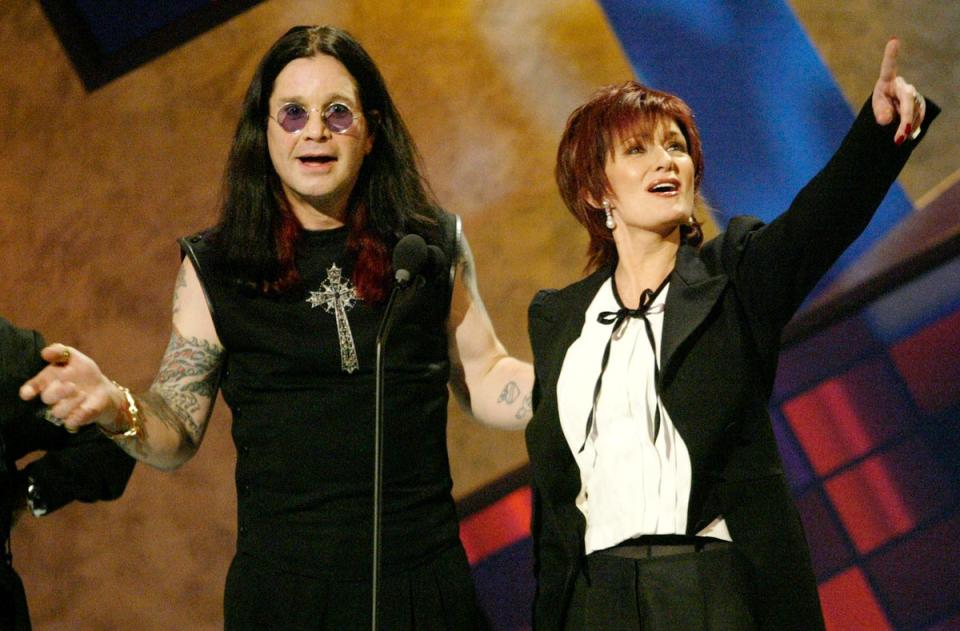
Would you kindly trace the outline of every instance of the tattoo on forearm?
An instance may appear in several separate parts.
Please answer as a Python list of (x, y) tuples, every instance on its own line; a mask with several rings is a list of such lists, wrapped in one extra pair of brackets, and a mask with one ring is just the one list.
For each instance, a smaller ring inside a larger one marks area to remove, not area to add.
[(191, 442), (195, 443), (199, 440), (196, 425), (192, 418), (179, 415), (171, 406), (166, 393), (152, 387), (150, 391), (142, 395), (140, 399), (145, 411), (152, 417), (175, 432), (182, 435)]
[(515, 382), (511, 381), (505, 385), (498, 398), (497, 403), (502, 403), (511, 404), (516, 400), (520, 393), (520, 389)]
[(216, 391), (222, 348), (208, 341), (197, 338), (185, 338), (174, 330), (167, 348), (158, 375), (150, 389), (152, 394), (162, 400), (153, 402), (157, 417), (167, 425), (185, 431), (194, 442), (199, 442), (203, 429), (197, 420), (196, 414), (205, 406), (209, 408)]
[[(199, 395), (212, 396), (222, 348), (208, 341), (197, 338), (186, 338), (174, 331), (164, 355), (163, 361), (154, 384), (177, 385), (187, 382), (196, 386), (194, 389)], [(199, 376), (201, 379), (191, 379)]]
[(518, 420), (522, 420), (532, 413), (532, 394), (527, 394), (523, 399), (520, 407), (515, 414), (515, 418)]
[[(496, 402), (511, 405), (520, 397), (521, 391), (519, 387), (515, 381), (510, 381), (505, 385)], [(522, 420), (528, 417), (532, 412), (532, 394), (527, 394), (522, 399), (519, 406), (515, 412), (514, 417), (518, 420)]]

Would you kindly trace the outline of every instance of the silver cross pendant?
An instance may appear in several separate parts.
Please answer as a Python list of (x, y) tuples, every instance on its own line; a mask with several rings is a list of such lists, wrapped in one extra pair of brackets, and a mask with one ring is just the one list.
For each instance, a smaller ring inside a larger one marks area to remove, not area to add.
[(343, 279), (342, 271), (335, 263), (328, 268), (326, 278), (321, 285), (319, 291), (311, 291), (307, 301), (312, 308), (323, 307), (325, 311), (335, 315), (339, 342), (342, 370), (348, 373), (358, 370), (359, 364), (352, 332), (347, 317), (346, 311), (352, 308), (358, 298), (356, 291), (349, 279)]

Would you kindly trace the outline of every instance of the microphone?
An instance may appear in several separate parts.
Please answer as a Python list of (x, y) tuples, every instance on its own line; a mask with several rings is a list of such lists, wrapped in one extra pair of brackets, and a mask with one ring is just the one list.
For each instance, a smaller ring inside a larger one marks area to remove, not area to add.
[(423, 238), (415, 234), (409, 234), (400, 239), (394, 249), (393, 256), (393, 266), (395, 270), (395, 280), (400, 287), (405, 287), (419, 274), (430, 255), (430, 251)]
[(428, 247), (426, 268), (425, 272), (431, 276), (435, 274), (445, 273), (448, 268), (448, 261), (447, 257), (441, 248), (435, 245), (429, 245)]

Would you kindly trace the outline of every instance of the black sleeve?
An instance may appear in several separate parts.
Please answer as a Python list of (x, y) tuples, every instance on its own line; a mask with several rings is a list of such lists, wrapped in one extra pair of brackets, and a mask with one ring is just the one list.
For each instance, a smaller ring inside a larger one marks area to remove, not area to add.
[[(65, 445), (55, 450), (50, 450), (41, 458), (27, 465), (21, 473), (22, 484), (28, 479), (35, 485), (34, 494), (48, 513), (76, 500), (87, 502), (116, 499), (121, 496), (134, 467), (135, 461), (94, 427), (88, 426), (75, 435), (69, 435)], [(66, 434), (62, 428), (54, 428)]]
[(778, 348), (780, 332), (815, 285), (853, 241), (862, 233), (911, 154), (939, 113), (939, 106), (928, 100), (922, 134), (916, 139), (908, 139), (899, 146), (893, 140), (898, 121), (884, 126), (877, 124), (868, 99), (831, 160), (797, 195), (787, 210), (769, 224), (751, 232), (742, 240), (730, 246), (738, 251), (726, 253), (727, 261), (737, 261), (731, 275), (756, 328), (760, 348)]
[(21, 430), (24, 425), (33, 426), (37, 420), (36, 416), (43, 407), (37, 402), (23, 402), (18, 395), (21, 384), (45, 367), (45, 363), (40, 356), (40, 351), (45, 345), (43, 338), (37, 332), (16, 327), (0, 316), (0, 431), (3, 437), (0, 441), (5, 461), (18, 459), (30, 450), (26, 437)]
[(554, 292), (551, 290), (540, 290), (533, 298), (528, 308), (528, 335), (531, 341), (531, 346), (535, 354), (533, 365), (535, 373), (535, 377), (532, 395), (532, 407), (535, 412), (538, 408), (542, 396), (540, 390), (542, 379), (539, 368), (541, 362), (536, 361), (536, 353), (542, 349), (539, 331), (535, 325), (536, 322), (543, 317), (544, 307), (544, 303)]

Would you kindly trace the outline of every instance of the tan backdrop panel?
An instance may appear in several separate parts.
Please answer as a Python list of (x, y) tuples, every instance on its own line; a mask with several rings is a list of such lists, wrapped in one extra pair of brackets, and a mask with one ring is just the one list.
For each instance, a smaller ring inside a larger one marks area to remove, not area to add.
[[(330, 22), (352, 30), (376, 58), (424, 154), (427, 172), (442, 205), (461, 215), (479, 264), (482, 291), (501, 338), (513, 353), (529, 359), (525, 308), (536, 288), (566, 284), (581, 275), (585, 237), (560, 204), (552, 179), (554, 151), (567, 114), (597, 86), (630, 77), (630, 69), (598, 6), (591, 0), (480, 1), (270, 0), (93, 93), (86, 93), (35, 0), (5, 0), (0, 6), (0, 245), (0, 314), (91, 353), (107, 373), (137, 389), (150, 383), (169, 334), (170, 298), (179, 257), (174, 240), (214, 221), (220, 176), (243, 93), (258, 57), (289, 25)], [(24, 518), (13, 533), (14, 563), (23, 575), (37, 629), (213, 629), (222, 627), (222, 588), (235, 537), (234, 456), (226, 410), (221, 401), (199, 454), (179, 471), (167, 474), (138, 466), (122, 500), (94, 506), (74, 505), (43, 519)], [(814, 41), (835, 71), (847, 96), (857, 104), (869, 90), (886, 34), (896, 32), (906, 39), (909, 75), (948, 107), (940, 128), (956, 130), (958, 13), (955, 3), (909, 3), (923, 23), (908, 25), (895, 3), (850, 2), (842, 16), (829, 0), (793, 0)], [(526, 462), (522, 435), (481, 428), (452, 407), (449, 437), (456, 496), (462, 496)], [(941, 134), (932, 138), (902, 178), (908, 194), (917, 198), (959, 166), (953, 139)]]

